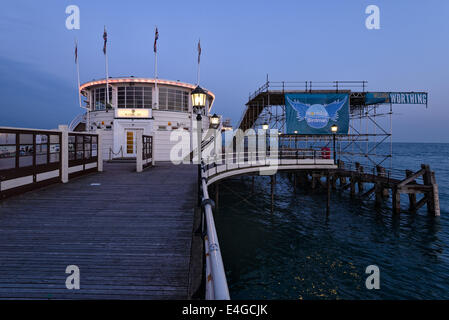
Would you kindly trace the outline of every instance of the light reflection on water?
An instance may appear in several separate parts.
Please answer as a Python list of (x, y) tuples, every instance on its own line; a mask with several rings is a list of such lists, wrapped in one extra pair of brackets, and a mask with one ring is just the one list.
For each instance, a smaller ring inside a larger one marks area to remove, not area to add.
[[(439, 183), (442, 217), (436, 218), (427, 216), (425, 207), (416, 214), (403, 213), (399, 216), (392, 216), (390, 203), (376, 211), (372, 201), (351, 200), (348, 193), (333, 192), (331, 201), (332, 205), (330, 216), (325, 215), (326, 192), (309, 190), (299, 187), (295, 193), (285, 174), (278, 174), (276, 189), (276, 205), (274, 213), (270, 213), (270, 177), (255, 177), (255, 194), (251, 194), (251, 177), (228, 180), (220, 186), (219, 212), (215, 214), (217, 229), (232, 299), (405, 299), (409, 298), (430, 299), (449, 299), (449, 256), (448, 251), (449, 231), (449, 174), (447, 169), (449, 164), (449, 145), (395, 144), (396, 162), (400, 162), (400, 167), (418, 168), (421, 162), (430, 163)], [(381, 273), (381, 290), (366, 290), (365, 285), (365, 268), (372, 264), (378, 265)], [(404, 197), (403, 206), (405, 210), (407, 203)]]

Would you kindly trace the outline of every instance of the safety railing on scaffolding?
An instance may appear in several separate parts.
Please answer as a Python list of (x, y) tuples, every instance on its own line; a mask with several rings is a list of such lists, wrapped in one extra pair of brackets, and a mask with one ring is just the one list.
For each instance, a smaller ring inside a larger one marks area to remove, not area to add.
[(356, 89), (365, 92), (368, 82), (364, 80), (360, 81), (269, 81), (267, 80), (263, 85), (256, 90), (256, 91), (249, 95), (249, 102), (261, 93), (271, 90), (287, 91), (296, 90), (310, 91), (315, 90), (334, 90), (338, 92), (340, 90)]

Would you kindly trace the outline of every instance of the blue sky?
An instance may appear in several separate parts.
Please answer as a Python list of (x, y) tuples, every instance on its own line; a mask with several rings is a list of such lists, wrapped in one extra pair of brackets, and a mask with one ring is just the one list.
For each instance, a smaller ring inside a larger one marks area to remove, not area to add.
[[(196, 46), (199, 37), (202, 45), (201, 84), (216, 94), (214, 112), (232, 118), (234, 123), (239, 119), (249, 93), (264, 83), (267, 73), (272, 81), (298, 81), (367, 80), (370, 91), (429, 91), (429, 108), (417, 105), (395, 106), (394, 141), (449, 142), (448, 90), (449, 58), (449, 1), (416, 1), (405, 0), (387, 1), (323, 1), (166, 1), (89, 1), (79, 0), (27, 1), (17, 0), (2, 3), (0, 15), (0, 125), (42, 128), (53, 128), (62, 123), (67, 123), (80, 112), (76, 92), (76, 76), (73, 54), (74, 38), (78, 37), (81, 81), (104, 77), (104, 58), (102, 52), (102, 34), (104, 24), (108, 30), (109, 76), (133, 76), (152, 77), (154, 70), (152, 49), (155, 24), (159, 30), (158, 72), (160, 78), (196, 83)], [(80, 6), (81, 30), (67, 30), (65, 26), (65, 7), (72, 4)], [(365, 7), (370, 4), (379, 5), (381, 30), (369, 30), (365, 28)]]

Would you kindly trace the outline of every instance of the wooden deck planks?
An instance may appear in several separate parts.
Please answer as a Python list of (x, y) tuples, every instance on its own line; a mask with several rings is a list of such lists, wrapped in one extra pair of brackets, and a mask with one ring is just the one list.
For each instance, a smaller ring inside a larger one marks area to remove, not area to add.
[[(188, 299), (189, 270), (197, 177), (196, 167), (187, 165), (175, 166), (168, 163), (161, 163), (141, 173), (134, 172), (136, 165), (127, 163), (105, 163), (105, 171), (74, 179), (66, 184), (58, 184), (7, 199), (0, 203), (0, 298), (8, 299)], [(65, 286), (65, 267), (74, 264), (80, 268), (81, 290), (68, 290)], [(98, 182), (102, 185), (90, 185)]]

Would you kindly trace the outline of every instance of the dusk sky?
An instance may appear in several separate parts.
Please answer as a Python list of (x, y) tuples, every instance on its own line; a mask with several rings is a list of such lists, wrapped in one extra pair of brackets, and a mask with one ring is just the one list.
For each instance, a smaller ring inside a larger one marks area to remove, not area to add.
[[(213, 112), (231, 118), (234, 125), (239, 120), (249, 94), (263, 84), (267, 74), (272, 81), (300, 81), (367, 80), (369, 91), (429, 91), (428, 109), (421, 105), (396, 105), (394, 123), (394, 141), (417, 142), (449, 142), (448, 89), (449, 61), (449, 1), (379, 1), (261, 1), (85, 1), (79, 0), (27, 1), (18, 0), (2, 2), (0, 15), (0, 82), (1, 102), (0, 125), (37, 128), (55, 128), (59, 124), (66, 124), (83, 111), (78, 107), (76, 75), (74, 60), (74, 38), (78, 39), (81, 82), (104, 77), (103, 25), (108, 31), (109, 76), (154, 77), (153, 43), (155, 25), (159, 28), (158, 55), (158, 68), (159, 78), (196, 83), (197, 41), (201, 38), (202, 51), (201, 66), (201, 85), (215, 93), (216, 97)], [(380, 7), (380, 30), (368, 30), (365, 26), (365, 9), (370, 3)], [(76, 4), (80, 9), (80, 30), (67, 30), (65, 7)]]

